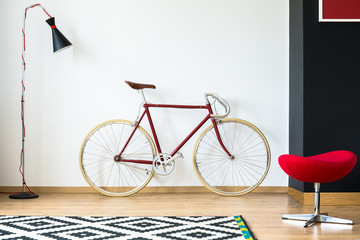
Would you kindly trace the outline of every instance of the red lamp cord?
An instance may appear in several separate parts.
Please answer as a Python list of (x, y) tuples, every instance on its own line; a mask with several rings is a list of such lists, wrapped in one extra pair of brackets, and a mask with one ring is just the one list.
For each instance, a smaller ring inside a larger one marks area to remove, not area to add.
[[(23, 36), (23, 41), (22, 60), (23, 64), (22, 75), (21, 85), (22, 85), (21, 107), (21, 117), (22, 125), (23, 137), (23, 141), (25, 141), (25, 131), (24, 110), (24, 96), (25, 88), (24, 79), (26, 67), (25, 56), (25, 49), (26, 51), (25, 44), (25, 22), (27, 15), (27, 11), (32, 8), (37, 7), (37, 6), (42, 8), (42, 9), (48, 16), (49, 18), (53, 17), (39, 4), (29, 5), (25, 10), (22, 32)], [(23, 184), (30, 193), (33, 193), (27, 185), (26, 183), (24, 174), (22, 170), (23, 164), (24, 148), (23, 146), (21, 152), (20, 157), (20, 161), (19, 172), (20, 172), (22, 176)], [(8, 194), (8, 192), (0, 192), (0, 193), (4, 193)], [(51, 28), (56, 27), (55, 25)]]
[[(33, 4), (35, 5), (31, 5), (25, 9), (24, 21), (22, 30), (23, 36), (23, 50), (22, 55), (23, 67), (23, 71), (21, 83), (22, 87), (23, 93), (21, 97), (21, 117), (23, 132), (23, 142), (25, 138), (25, 130), (24, 111), (24, 95), (25, 89), (24, 78), (24, 74), (26, 69), (25, 54), (26, 47), (25, 46), (25, 21), (27, 16), (27, 12), (28, 10), (37, 6), (42, 8), (45, 13), (51, 18), (52, 16), (39, 4)], [(21, 152), (20, 157), (20, 161), (19, 172), (20, 172), (22, 176), (23, 184), (27, 189), (30, 193), (33, 193), (27, 185), (26, 183), (24, 174), (22, 170), (23, 162), (24, 149), (23, 146)]]

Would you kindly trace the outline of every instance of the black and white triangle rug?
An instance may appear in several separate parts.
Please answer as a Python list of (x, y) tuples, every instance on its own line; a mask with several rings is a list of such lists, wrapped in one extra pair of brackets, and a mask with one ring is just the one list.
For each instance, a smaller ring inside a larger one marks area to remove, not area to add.
[(215, 240), (242, 240), (255, 239), (250, 230), (241, 216), (229, 217), (170, 217), (82, 217), (68, 216), (64, 217), (46, 216), (0, 216), (0, 240), (51, 240), (55, 239), (62, 240), (95, 240), (110, 239), (133, 240), (185, 240), (192, 239)]

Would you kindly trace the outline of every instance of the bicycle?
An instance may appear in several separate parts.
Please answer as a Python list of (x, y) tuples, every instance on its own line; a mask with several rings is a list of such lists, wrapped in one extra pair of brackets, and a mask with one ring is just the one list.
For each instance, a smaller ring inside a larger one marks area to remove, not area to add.
[[(240, 119), (223, 119), (230, 113), (230, 106), (224, 99), (214, 93), (205, 93), (206, 105), (189, 105), (153, 104), (146, 101), (143, 89), (156, 89), (155, 85), (124, 81), (131, 87), (140, 93), (142, 100), (137, 118), (134, 122), (123, 120), (112, 120), (99, 124), (89, 132), (82, 144), (80, 154), (80, 165), (83, 176), (90, 186), (99, 192), (108, 196), (127, 196), (138, 192), (148, 184), (154, 174), (167, 175), (175, 169), (175, 160), (183, 157), (179, 151), (190, 138), (209, 120), (213, 123), (203, 131), (196, 142), (193, 153), (193, 164), (197, 175), (205, 187), (218, 194), (228, 196), (235, 196), (242, 195), (251, 191), (261, 184), (268, 172), (270, 164), (270, 150), (269, 145), (263, 133), (251, 123)], [(162, 151), (150, 113), (150, 108), (206, 109), (208, 113), (204, 118), (174, 150), (169, 154)], [(140, 125), (146, 114), (153, 138)], [(224, 108), (225, 114), (219, 114), (216, 106)], [(140, 116), (141, 106), (144, 110)]]

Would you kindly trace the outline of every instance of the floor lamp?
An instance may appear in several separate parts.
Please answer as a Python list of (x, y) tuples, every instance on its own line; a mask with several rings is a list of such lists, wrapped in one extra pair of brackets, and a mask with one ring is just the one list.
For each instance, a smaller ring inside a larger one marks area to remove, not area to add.
[(23, 60), (22, 75), (22, 79), (21, 83), (22, 87), (21, 106), (22, 133), (22, 147), (20, 159), (20, 166), (19, 170), (22, 176), (22, 192), (10, 195), (10, 198), (20, 199), (37, 198), (39, 195), (32, 192), (27, 185), (25, 179), (25, 166), (24, 162), (25, 158), (25, 153), (24, 149), (25, 145), (25, 129), (24, 114), (25, 92), (25, 73), (26, 69), (25, 56), (25, 23), (27, 15), (27, 11), (32, 8), (36, 7), (40, 7), (46, 13), (49, 18), (45, 21), (50, 25), (52, 31), (53, 45), (53, 49), (54, 53), (66, 49), (72, 45), (70, 41), (58, 30), (55, 24), (55, 19), (39, 4), (29, 5), (25, 10), (25, 13), (23, 23), (23, 27), (22, 31), (23, 37), (22, 62)]

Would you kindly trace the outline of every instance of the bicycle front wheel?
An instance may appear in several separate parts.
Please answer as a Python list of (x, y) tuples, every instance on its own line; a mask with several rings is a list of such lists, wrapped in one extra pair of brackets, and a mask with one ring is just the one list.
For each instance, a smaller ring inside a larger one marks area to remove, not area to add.
[(150, 136), (144, 129), (139, 126), (132, 137), (122, 155), (126, 160), (125, 162), (115, 158), (120, 152), (134, 130), (135, 124), (129, 121), (123, 120), (112, 120), (103, 123), (95, 127), (86, 137), (82, 145), (80, 153), (80, 165), (82, 173), (86, 181), (97, 191), (105, 195), (112, 196), (127, 196), (137, 192), (147, 185), (154, 173), (152, 162), (156, 153), (154, 144)]
[(209, 189), (217, 194), (229, 196), (236, 196), (245, 194), (253, 190), (261, 184), (267, 174), (270, 164), (270, 150), (269, 145), (265, 137), (260, 130), (250, 123), (240, 119), (225, 119), (217, 121), (217, 127), (223, 143), (227, 150), (230, 152), (231, 156), (228, 155), (221, 146), (218, 139), (213, 125), (209, 126), (199, 137), (195, 146), (193, 156), (193, 162), (196, 173), (203, 184)]

